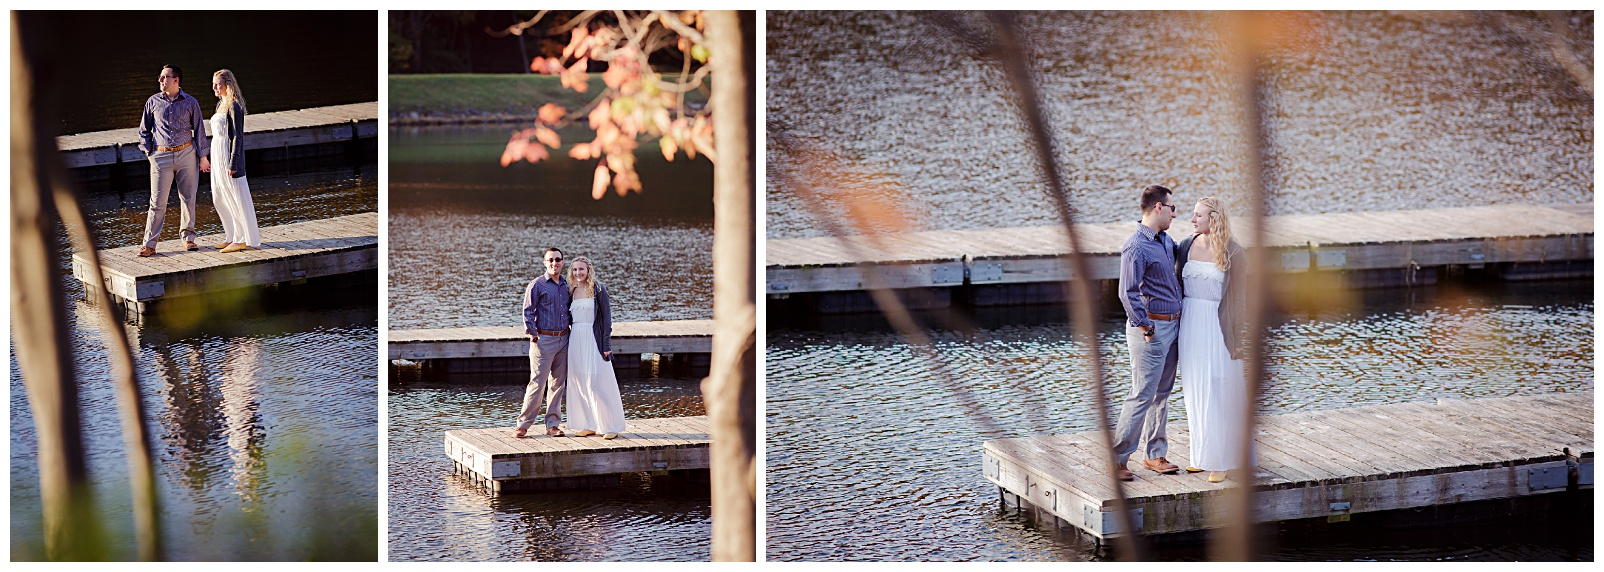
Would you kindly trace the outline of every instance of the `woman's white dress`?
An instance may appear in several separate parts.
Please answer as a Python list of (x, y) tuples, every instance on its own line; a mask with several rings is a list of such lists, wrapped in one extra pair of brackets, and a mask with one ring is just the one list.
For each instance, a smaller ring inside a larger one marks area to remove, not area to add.
[(246, 177), (230, 177), (231, 163), (230, 138), (228, 134), (229, 125), (227, 114), (217, 112), (210, 120), (212, 134), (210, 156), (210, 178), (213, 202), (223, 225), (225, 243), (244, 243), (252, 248), (260, 246), (260, 235)]
[(1193, 467), (1213, 471), (1224, 471), (1238, 468), (1241, 432), (1246, 420), (1247, 402), (1243, 362), (1231, 359), (1220, 328), (1218, 309), (1223, 296), (1225, 274), (1212, 261), (1188, 260), (1182, 270), (1184, 292), (1179, 336), (1177, 373), (1182, 384), (1190, 437), (1190, 463)]
[(610, 362), (602, 358), (593, 329), (596, 312), (595, 298), (573, 299), (569, 310), (573, 321), (568, 349), (568, 376), (566, 392), (567, 431), (591, 430), (600, 433), (622, 433), (625, 429), (625, 419), (615, 372)]

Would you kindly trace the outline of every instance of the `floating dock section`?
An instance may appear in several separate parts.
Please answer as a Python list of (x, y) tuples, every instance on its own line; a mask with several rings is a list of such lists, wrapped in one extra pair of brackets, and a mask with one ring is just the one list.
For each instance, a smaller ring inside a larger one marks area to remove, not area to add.
[[(434, 369), (450, 373), (496, 373), (528, 371), (529, 340), (522, 326), (495, 326), (487, 327), (398, 330), (389, 332), (387, 348), (389, 359), (422, 362)], [(638, 365), (642, 354), (671, 355), (689, 362), (692, 367), (706, 367), (711, 352), (714, 324), (713, 320), (671, 320), (644, 322), (615, 322), (611, 340), (615, 368), (627, 368)]]
[[(1320, 518), (1341, 522), (1353, 514), (1546, 494), (1593, 487), (1593, 392), (1518, 397), (1394, 404), (1260, 417), (1257, 441), (1259, 465), (1252, 485), (1257, 522)], [(998, 487), (1003, 502), (1081, 531), (1099, 540), (1119, 536), (1105, 453), (1095, 432), (986, 441), (982, 446), (982, 475)], [(1206, 473), (1162, 475), (1140, 466), (1139, 454), (1130, 464), (1137, 478), (1123, 487), (1133, 505), (1135, 527), (1144, 534), (1178, 533), (1221, 527), (1224, 492), (1236, 482), (1208, 483)], [(1169, 460), (1182, 468), (1188, 466), (1188, 433), (1186, 423), (1169, 424)]]
[[(1592, 276), (1594, 222), (1591, 205), (1552, 207), (1524, 205), (1495, 205), (1463, 208), (1274, 216), (1267, 219), (1267, 246), (1272, 249), (1272, 271), (1285, 274), (1323, 274), (1338, 283), (1359, 287), (1402, 286), (1434, 282), (1442, 269), (1486, 270), (1513, 280)], [(870, 288), (869, 272), (877, 273), (887, 289), (924, 291), (927, 302), (913, 307), (950, 304), (954, 287), (971, 287), (974, 306), (1062, 301), (1061, 282), (1073, 278), (1063, 258), (1071, 251), (1062, 227), (1048, 226), (856, 236), (766, 240), (766, 293), (771, 301), (811, 296), (812, 306), (824, 311), (873, 311), (862, 291)], [(1135, 217), (1129, 222), (1076, 225), (1093, 280), (1117, 281), (1121, 247), (1136, 229)], [(1179, 241), (1194, 232), (1185, 217), (1176, 219), (1167, 234)], [(1243, 238), (1249, 234), (1238, 216), (1236, 234)]]
[(87, 286), (100, 282), (126, 311), (137, 318), (151, 312), (155, 304), (231, 290), (287, 283), (297, 283), (312, 279), (376, 271), (378, 258), (377, 213), (362, 213), (354, 215), (260, 228), (261, 248), (225, 254), (211, 247), (223, 241), (221, 234), (198, 236), (199, 251), (185, 251), (182, 239), (159, 242), (155, 256), (144, 258), (137, 257), (141, 244), (98, 251), (104, 276), (93, 276), (83, 253), (74, 253), (72, 263), (72, 275)]
[(710, 439), (707, 416), (689, 417), (627, 420), (625, 432), (615, 439), (605, 440), (600, 435), (552, 437), (543, 434), (543, 427), (537, 423), (524, 438), (514, 438), (514, 427), (447, 430), (444, 436), (445, 453), (454, 463), (455, 470), (494, 495), (508, 492), (600, 487), (616, 484), (621, 473), (704, 471), (710, 467)]
[[(244, 143), (248, 152), (278, 151), (278, 158), (325, 154), (318, 149), (334, 144), (348, 143), (360, 140), (377, 140), (379, 126), (377, 102), (360, 103), (247, 115)], [(68, 168), (79, 169), (137, 163), (142, 170), (147, 162), (146, 155), (139, 148), (138, 130), (135, 126), (122, 129), (61, 136), (57, 138), (58, 148)]]

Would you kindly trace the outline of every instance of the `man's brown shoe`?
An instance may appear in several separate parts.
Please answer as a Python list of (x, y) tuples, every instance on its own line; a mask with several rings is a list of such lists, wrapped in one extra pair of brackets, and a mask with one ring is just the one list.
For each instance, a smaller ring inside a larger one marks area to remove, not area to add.
[(527, 429), (519, 427), (515, 430), (514, 434), (515, 438), (524, 438), (527, 433)]
[(1175, 474), (1180, 470), (1179, 467), (1167, 461), (1164, 457), (1159, 457), (1161, 458), (1145, 460), (1142, 462), (1144, 466), (1156, 472), (1163, 474)]
[(149, 257), (155, 254), (155, 249), (150, 247), (142, 247), (142, 249), (138, 252), (137, 256), (142, 257)]
[(1134, 481), (1134, 474), (1129, 470), (1125, 468), (1118, 468), (1116, 471), (1116, 476), (1119, 481)]
[(198, 251), (198, 245), (193, 241), (188, 241), (184, 244), (186, 244), (186, 251)]
[(561, 437), (565, 434), (557, 427), (550, 427), (546, 429), (546, 435), (554, 437)]

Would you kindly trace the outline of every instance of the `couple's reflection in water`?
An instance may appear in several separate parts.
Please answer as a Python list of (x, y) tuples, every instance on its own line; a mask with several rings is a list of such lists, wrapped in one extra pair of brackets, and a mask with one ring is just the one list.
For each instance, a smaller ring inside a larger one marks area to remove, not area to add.
[[(317, 379), (333, 365), (320, 362), (330, 349), (309, 341), (341, 338), (340, 334), (315, 334), (319, 331), (362, 330), (377, 322), (371, 295), (338, 293), (324, 296), (302, 308), (271, 297), (206, 307), (196, 312), (148, 316), (138, 324), (123, 322), (139, 366), (143, 394), (156, 396), (146, 400), (158, 465), (173, 492), (186, 499), (170, 506), (188, 506), (194, 511), (191, 521), (194, 525), (256, 528), (274, 512), (273, 496), (311, 467), (271, 466), (274, 461), (307, 462), (283, 455), (305, 445), (291, 441), (304, 437), (290, 418), (305, 415), (306, 399), (319, 399), (309, 386), (342, 385), (362, 380)], [(272, 388), (290, 379), (311, 393)], [(231, 523), (231, 516), (237, 512), (245, 521)], [(95, 315), (86, 309), (78, 315)]]
[[(212, 338), (205, 336), (179, 341), (167, 340), (164, 332), (143, 340), (143, 349), (153, 356), (153, 364), (161, 382), (162, 407), (153, 414), (162, 426), (163, 443), (176, 470), (172, 472), (188, 490), (205, 493), (219, 476), (226, 476), (247, 512), (260, 503), (267, 481), (265, 451), (267, 433), (258, 410), (262, 397), (261, 382), (266, 355), (264, 340), (251, 337)], [(219, 454), (224, 452), (227, 458), (225, 463)]]

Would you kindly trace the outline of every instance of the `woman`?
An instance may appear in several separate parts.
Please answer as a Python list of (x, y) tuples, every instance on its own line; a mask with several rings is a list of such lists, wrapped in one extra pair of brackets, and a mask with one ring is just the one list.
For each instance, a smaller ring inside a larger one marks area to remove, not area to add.
[(571, 260), (568, 282), (571, 298), (570, 311), (572, 326), (567, 354), (568, 370), (566, 397), (569, 430), (580, 437), (602, 433), (604, 439), (615, 439), (625, 428), (625, 420), (616, 377), (611, 362), (610, 332), (612, 327), (608, 295), (605, 287), (597, 281), (594, 266), (587, 257), (581, 256)]
[(210, 156), (212, 198), (224, 228), (224, 242), (215, 247), (225, 253), (236, 252), (260, 246), (260, 237), (253, 205), (247, 185), (243, 141), (246, 107), (236, 79), (230, 70), (224, 69), (214, 73), (212, 87), (219, 100), (216, 110), (210, 121), (212, 137)]
[(1177, 371), (1183, 383), (1190, 435), (1190, 472), (1210, 471), (1209, 482), (1217, 483), (1225, 480), (1227, 471), (1238, 468), (1241, 441), (1248, 405), (1241, 354), (1244, 337), (1239, 330), (1243, 323), (1245, 300), (1240, 268), (1244, 250), (1231, 237), (1229, 218), (1220, 200), (1214, 197), (1206, 197), (1197, 202), (1191, 221), (1197, 230), (1177, 246), (1176, 270), (1183, 287)]

